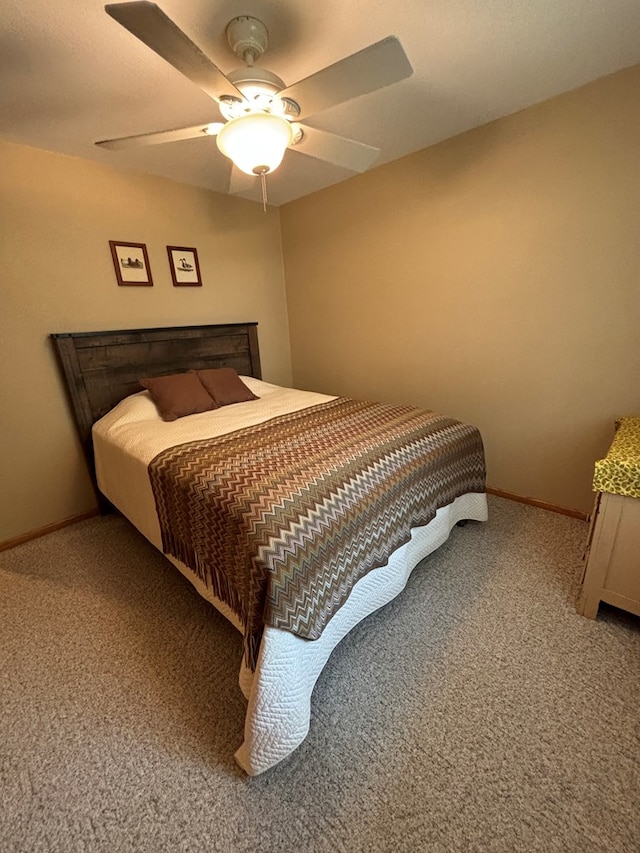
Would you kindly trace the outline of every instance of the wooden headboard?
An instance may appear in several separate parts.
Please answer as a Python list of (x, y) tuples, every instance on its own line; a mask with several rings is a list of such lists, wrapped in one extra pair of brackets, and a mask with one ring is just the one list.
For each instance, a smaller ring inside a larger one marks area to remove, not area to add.
[(143, 377), (156, 376), (188, 370), (232, 366), (241, 374), (261, 378), (261, 371), (256, 322), (240, 324), (210, 325), (70, 333), (53, 333), (51, 337), (66, 383), (77, 429), (95, 487), (95, 478), (91, 432), (93, 424), (123, 398), (142, 389), (138, 380)]

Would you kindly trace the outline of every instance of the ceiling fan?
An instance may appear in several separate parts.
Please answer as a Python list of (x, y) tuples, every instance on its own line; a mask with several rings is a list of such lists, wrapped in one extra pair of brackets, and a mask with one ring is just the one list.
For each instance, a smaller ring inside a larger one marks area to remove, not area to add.
[(105, 5), (109, 15), (217, 102), (221, 120), (209, 124), (100, 141), (96, 145), (113, 150), (158, 144), (203, 136), (216, 136), (218, 149), (233, 162), (228, 191), (232, 193), (247, 189), (245, 174), (262, 180), (263, 201), (266, 208), (266, 176), (280, 165), (288, 147), (293, 147), (302, 153), (356, 172), (364, 172), (381, 152), (377, 148), (302, 124), (301, 120), (342, 103), (409, 77), (413, 70), (399, 40), (391, 35), (289, 86), (271, 71), (253, 66), (267, 48), (268, 33), (264, 24), (252, 16), (239, 16), (230, 21), (226, 29), (227, 40), (236, 55), (246, 65), (226, 75), (194, 44), (156, 4), (145, 0)]

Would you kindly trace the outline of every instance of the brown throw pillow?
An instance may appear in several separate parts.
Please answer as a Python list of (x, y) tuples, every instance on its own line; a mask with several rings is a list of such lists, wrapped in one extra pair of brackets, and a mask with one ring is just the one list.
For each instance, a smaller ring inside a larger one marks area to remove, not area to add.
[(140, 385), (148, 390), (157, 407), (162, 418), (166, 421), (172, 421), (187, 415), (209, 411), (218, 407), (215, 400), (209, 395), (193, 371), (170, 375), (140, 379)]
[(242, 381), (234, 368), (226, 367), (215, 369), (207, 369), (195, 371), (200, 381), (206, 390), (213, 398), (218, 406), (222, 406), (259, 399)]

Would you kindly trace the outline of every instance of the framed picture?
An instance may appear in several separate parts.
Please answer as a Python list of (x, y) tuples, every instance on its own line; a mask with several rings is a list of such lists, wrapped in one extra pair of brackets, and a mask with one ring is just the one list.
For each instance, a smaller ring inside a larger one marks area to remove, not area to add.
[(202, 286), (202, 282), (196, 248), (179, 247), (175, 246), (167, 246), (167, 249), (172, 278), (174, 286)]
[(146, 248), (145, 244), (117, 241), (109, 241), (114, 265), (119, 286), (153, 286), (153, 282)]

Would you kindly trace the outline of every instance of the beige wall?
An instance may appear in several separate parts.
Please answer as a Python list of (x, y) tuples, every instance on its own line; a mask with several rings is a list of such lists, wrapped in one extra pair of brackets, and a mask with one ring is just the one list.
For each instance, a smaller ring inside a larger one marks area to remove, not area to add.
[(640, 412), (640, 72), (640, 65), (290, 204), (280, 209), (295, 385), (316, 390), (428, 406), (479, 425), (485, 439), (490, 485), (565, 507), (588, 511), (592, 502), (590, 486), (594, 460), (607, 451), (615, 415)]
[[(93, 496), (48, 337), (53, 332), (258, 320), (264, 378), (290, 385), (291, 372), (278, 210), (271, 210), (265, 215), (258, 204), (176, 184), (165, 179), (122, 173), (85, 161), (0, 142), (0, 238), (1, 242), (0, 369), (0, 542), (93, 508)], [(155, 287), (117, 287), (108, 242), (112, 239), (146, 243)], [(204, 284), (202, 288), (173, 288), (166, 253), (166, 245), (196, 246)]]

